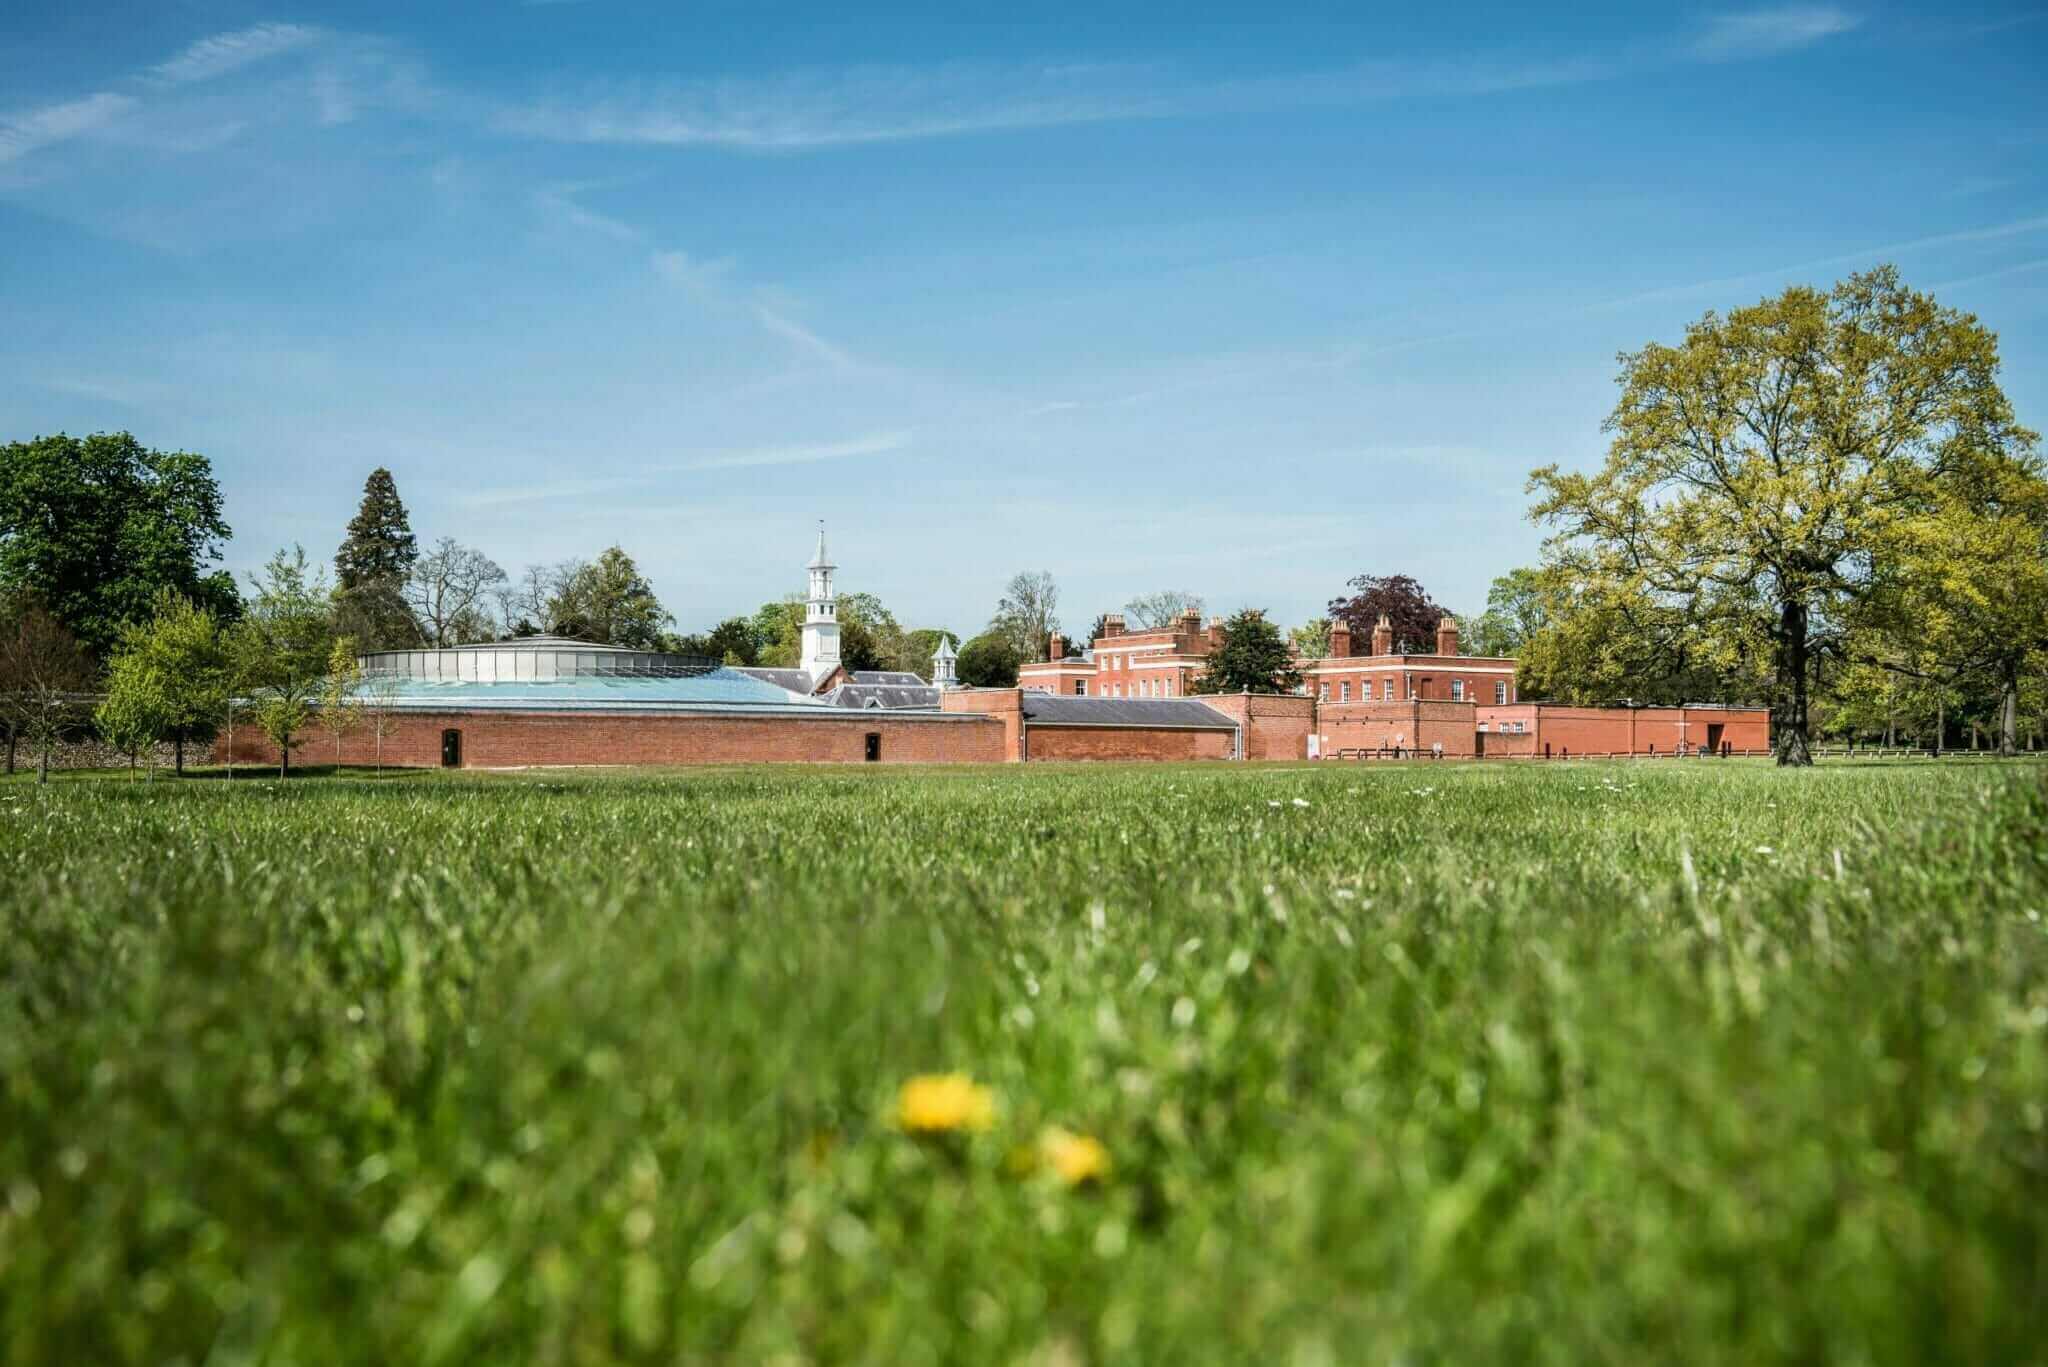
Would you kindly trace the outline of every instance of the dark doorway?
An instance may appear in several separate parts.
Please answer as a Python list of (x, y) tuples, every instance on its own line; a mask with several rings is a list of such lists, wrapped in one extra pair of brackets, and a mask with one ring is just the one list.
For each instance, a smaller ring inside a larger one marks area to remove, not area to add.
[(441, 761), (442, 767), (456, 768), (461, 766), (461, 732), (457, 729), (447, 729), (442, 732), (441, 743)]
[(882, 736), (878, 733), (867, 733), (865, 737), (865, 750), (864, 757), (867, 762), (878, 762), (881, 758), (881, 744)]
[(1708, 723), (1707, 728), (1707, 736), (1706, 747), (1709, 754), (1718, 753), (1722, 748), (1723, 723)]

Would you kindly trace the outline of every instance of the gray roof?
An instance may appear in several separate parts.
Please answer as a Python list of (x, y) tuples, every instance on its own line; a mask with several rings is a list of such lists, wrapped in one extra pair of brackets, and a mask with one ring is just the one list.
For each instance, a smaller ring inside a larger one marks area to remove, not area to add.
[(1023, 693), (1023, 715), (1026, 722), (1042, 724), (1212, 729), (1234, 729), (1236, 724), (1231, 718), (1194, 699), (1128, 699), (1046, 694), (1028, 690)]
[(841, 685), (820, 696), (821, 700), (837, 707), (862, 708), (873, 706), (891, 710), (910, 708), (935, 709), (940, 705), (940, 689), (920, 683), (914, 686), (906, 685), (856, 683)]
[(790, 691), (808, 695), (813, 692), (814, 682), (808, 672), (799, 668), (779, 668), (744, 666), (733, 666), (734, 671)]
[(917, 687), (925, 686), (927, 681), (921, 676), (911, 671), (883, 671), (852, 671), (849, 676), (849, 681), (854, 684)]

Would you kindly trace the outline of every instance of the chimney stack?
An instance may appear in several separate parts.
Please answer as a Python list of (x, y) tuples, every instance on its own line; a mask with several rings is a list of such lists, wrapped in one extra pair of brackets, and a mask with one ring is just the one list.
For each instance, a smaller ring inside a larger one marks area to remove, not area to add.
[(1206, 628), (1208, 644), (1211, 650), (1219, 649), (1223, 645), (1224, 630), (1221, 618), (1211, 617)]
[(1105, 638), (1111, 638), (1123, 635), (1125, 630), (1125, 620), (1121, 614), (1114, 613), (1105, 615), (1103, 633)]
[(1065, 650), (1065, 641), (1063, 636), (1058, 633), (1053, 633), (1049, 640), (1049, 660), (1058, 662), (1064, 658)]
[(1440, 619), (1437, 634), (1437, 655), (1452, 657), (1458, 655), (1459, 635), (1458, 624), (1453, 616), (1447, 614)]
[(1385, 657), (1393, 654), (1394, 634), (1390, 618), (1383, 612), (1379, 617), (1373, 631), (1372, 642), (1372, 652), (1375, 657)]
[(1350, 658), (1353, 650), (1351, 627), (1347, 619), (1339, 618), (1332, 623), (1329, 634), (1328, 655), (1333, 658)]

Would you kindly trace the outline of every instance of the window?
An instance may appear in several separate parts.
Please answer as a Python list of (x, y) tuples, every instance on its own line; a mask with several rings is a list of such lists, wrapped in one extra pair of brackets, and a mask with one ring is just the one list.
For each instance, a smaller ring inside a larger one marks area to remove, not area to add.
[(1348, 703), (1351, 699), (1351, 685), (1349, 681), (1343, 681), (1340, 685), (1340, 701)]
[(1496, 681), (1495, 686), (1495, 705), (1505, 705), (1507, 701), (1507, 686), (1505, 682)]
[(1076, 679), (1074, 683), (1074, 692), (1076, 696), (1087, 696), (1087, 681), (1084, 679)]
[(1465, 685), (1463, 679), (1455, 679), (1451, 681), (1452, 701), (1463, 701), (1465, 696)]
[(1394, 699), (1394, 680), (1390, 677), (1382, 680), (1382, 700), (1390, 700)]

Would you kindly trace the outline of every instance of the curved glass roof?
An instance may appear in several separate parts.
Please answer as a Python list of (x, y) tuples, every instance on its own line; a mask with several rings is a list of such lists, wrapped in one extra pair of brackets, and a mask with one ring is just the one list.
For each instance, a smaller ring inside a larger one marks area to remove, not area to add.
[(492, 682), (387, 676), (369, 678), (358, 689), (359, 696), (377, 692), (389, 698), (394, 706), (410, 709), (453, 708), (464, 710), (670, 710), (700, 707), (790, 707), (808, 711), (829, 705), (728, 668), (720, 667), (700, 673), (667, 677), (586, 675), (554, 679)]

